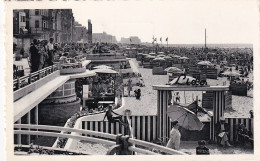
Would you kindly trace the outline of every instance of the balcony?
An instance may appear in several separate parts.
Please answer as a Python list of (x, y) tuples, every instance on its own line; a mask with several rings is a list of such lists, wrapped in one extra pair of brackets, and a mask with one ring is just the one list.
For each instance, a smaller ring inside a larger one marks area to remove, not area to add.
[(41, 36), (41, 34), (51, 31), (50, 30), (49, 28), (38, 27), (40, 28), (30, 28), (29, 27), (28, 32), (24, 33), (14, 33), (14, 36), (18, 38), (24, 37), (28, 37)]

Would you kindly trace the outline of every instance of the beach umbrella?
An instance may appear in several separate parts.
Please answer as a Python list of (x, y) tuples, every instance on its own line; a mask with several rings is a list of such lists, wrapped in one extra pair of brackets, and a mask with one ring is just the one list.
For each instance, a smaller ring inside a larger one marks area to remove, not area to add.
[(149, 54), (147, 54), (143, 53), (145, 54), (141, 54), (146, 57), (147, 56), (149, 56)]
[(208, 61), (200, 61), (200, 62), (196, 64), (200, 65), (209, 66), (213, 66), (215, 65)]
[(107, 69), (103, 68), (104, 69), (98, 69), (92, 70), (93, 72), (98, 73), (111, 74), (115, 74), (119, 72), (115, 72), (117, 71), (111, 69)]
[(182, 73), (184, 72), (180, 69), (176, 67), (169, 67), (167, 68), (163, 71), (167, 71), (169, 73)]
[(182, 56), (176, 55), (171, 56), (174, 58), (180, 58)]
[(181, 57), (178, 59), (183, 60), (188, 60), (190, 58), (186, 57)]
[(167, 114), (171, 119), (172, 120), (177, 120), (182, 127), (188, 130), (197, 130), (199, 131), (203, 129), (204, 125), (199, 119), (194, 112), (191, 111), (184, 107), (178, 106), (180, 105), (174, 104), (176, 105), (172, 105), (168, 108), (167, 109)]
[(231, 71), (227, 71), (223, 73), (222, 74), (222, 75), (226, 76), (237, 77), (238, 77), (242, 74), (235, 72)]
[(156, 57), (156, 58), (152, 60), (156, 61), (165, 61), (165, 59), (161, 57)]
[(169, 56), (164, 56), (166, 57), (162, 57), (165, 59), (173, 59)]
[(157, 57), (164, 57), (166, 56), (162, 54), (158, 54), (160, 55), (157, 55)]
[[(170, 85), (174, 85), (179, 84), (183, 85), (186, 84), (186, 83), (188, 79), (190, 83), (192, 80), (196, 80), (196, 79), (190, 76), (185, 76), (187, 77), (183, 76), (179, 76), (181, 77), (175, 78), (170, 82)], [(178, 79), (178, 84), (177, 82)]]
[(152, 59), (157, 58), (155, 56), (149, 55), (145, 57), (150, 58)]
[(173, 57), (175, 55), (173, 54), (168, 54), (168, 56)]
[(207, 54), (212, 55), (216, 55), (216, 53), (210, 52)]
[(105, 65), (101, 65), (93, 67), (95, 69), (112, 69), (112, 67)]

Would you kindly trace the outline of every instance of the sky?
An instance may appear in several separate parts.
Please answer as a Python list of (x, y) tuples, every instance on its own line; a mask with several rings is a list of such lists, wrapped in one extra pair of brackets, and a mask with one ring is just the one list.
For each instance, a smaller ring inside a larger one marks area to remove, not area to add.
[(106, 32), (115, 36), (116, 36), (118, 41), (122, 37), (137, 36), (144, 42), (151, 42), (153, 35), (158, 39), (162, 38), (164, 44), (167, 36), (170, 44), (203, 44), (205, 41), (204, 33), (207, 28), (207, 43), (252, 43), (255, 41), (258, 22), (258, 13), (257, 2), (253, 0), (247, 0), (229, 1), (225, 0), (217, 1), (210, 0), (206, 1), (202, 0), (198, 1), (187, 0), (183, 1), (177, 0), (166, 0), (164, 1), (99, 1), (83, 3), (72, 7), (75, 19), (86, 27), (88, 19), (91, 19), (94, 33)]

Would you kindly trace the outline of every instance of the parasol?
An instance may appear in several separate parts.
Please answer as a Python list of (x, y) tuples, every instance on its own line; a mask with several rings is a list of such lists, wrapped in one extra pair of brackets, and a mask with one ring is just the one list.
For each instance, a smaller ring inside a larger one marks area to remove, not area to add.
[(111, 69), (94, 69), (96, 70), (91, 70), (94, 71), (95, 73), (99, 73), (110, 74), (114, 74), (119, 73)]
[(197, 63), (198, 65), (209, 66), (213, 66), (215, 65), (208, 61), (199, 61), (201, 62)]
[(186, 57), (181, 57), (178, 59), (183, 60), (188, 60), (190, 58)]
[(167, 68), (163, 71), (167, 71), (169, 73), (182, 73), (184, 72), (180, 69), (176, 67), (169, 67)]
[(174, 55), (171, 57), (176, 58), (180, 58), (182, 56)]
[(105, 65), (101, 65), (93, 67), (95, 69), (112, 69), (112, 67)]
[(149, 55), (155, 56), (157, 54), (155, 53), (149, 53)]
[(157, 57), (164, 57), (166, 56), (162, 54), (158, 54), (160, 55), (157, 55)]
[(227, 71), (221, 74), (225, 76), (239, 77), (241, 74), (237, 73), (238, 72)]
[(156, 58), (152, 60), (156, 61), (165, 61), (165, 59), (161, 57), (156, 57)]
[(203, 129), (204, 125), (199, 119), (194, 112), (191, 111), (185, 108), (175, 104), (176, 105), (171, 105), (167, 110), (167, 114), (171, 119), (172, 120), (177, 120), (182, 127), (188, 130), (199, 130), (199, 131)]

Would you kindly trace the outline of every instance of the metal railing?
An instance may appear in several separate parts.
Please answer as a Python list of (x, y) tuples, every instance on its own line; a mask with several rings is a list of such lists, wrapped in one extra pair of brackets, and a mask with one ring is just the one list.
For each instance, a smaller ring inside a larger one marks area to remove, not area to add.
[(15, 91), (21, 88), (25, 87), (34, 82), (39, 80), (44, 77), (52, 73), (57, 70), (58, 70), (58, 69), (57, 65), (53, 65), (51, 66), (50, 66), (40, 70), (33, 73), (30, 73), (29, 75), (18, 78), (14, 80), (13, 81), (13, 91)]
[[(14, 134), (33, 135), (44, 136), (57, 137), (70, 138), (80, 140), (84, 140), (94, 142), (100, 144), (104, 144), (112, 146), (109, 150), (107, 154), (109, 155), (117, 153), (118, 154), (125, 154), (127, 155), (132, 153), (130, 152), (137, 152), (139, 153), (152, 155), (157, 154), (158, 151), (165, 154), (172, 155), (186, 155), (185, 153), (175, 150), (162, 146), (152, 143), (131, 138), (128, 136), (117, 135), (99, 132), (89, 130), (85, 130), (55, 126), (41, 125), (18, 124), (14, 124), (14, 128), (20, 130), (14, 130)], [(83, 134), (86, 136), (58, 133), (62, 131), (71, 132), (75, 132), (79, 134)], [(29, 131), (33, 129), (40, 130), (42, 131)], [(157, 152), (155, 152), (150, 150), (154, 150)], [(47, 130), (45, 131), (42, 130)], [(132, 145), (134, 144), (135, 146)]]

